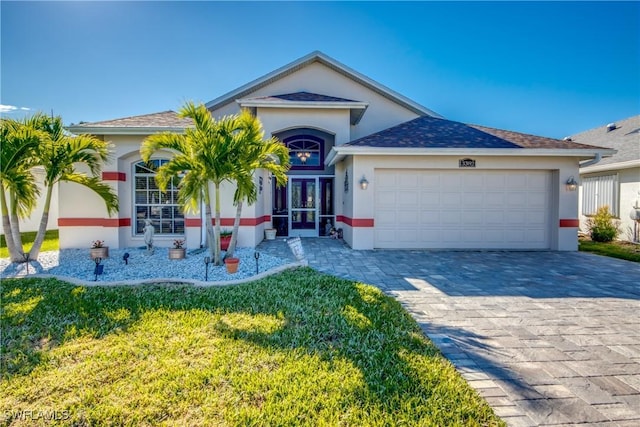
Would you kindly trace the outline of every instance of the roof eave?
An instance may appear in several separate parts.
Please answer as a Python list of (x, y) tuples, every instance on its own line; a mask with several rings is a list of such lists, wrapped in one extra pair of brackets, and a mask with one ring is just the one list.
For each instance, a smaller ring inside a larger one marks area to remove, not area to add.
[(166, 132), (184, 133), (185, 127), (101, 127), (79, 126), (70, 126), (65, 128), (65, 129), (74, 134), (112, 135), (149, 135), (157, 133)]
[(350, 155), (373, 155), (396, 156), (414, 156), (418, 155), (441, 156), (458, 156), (462, 155), (467, 156), (495, 156), (500, 157), (517, 156), (534, 157), (538, 156), (551, 157), (575, 157), (581, 160), (585, 160), (593, 158), (598, 154), (602, 156), (607, 156), (611, 155), (616, 151), (607, 149), (597, 150), (574, 149), (522, 148), (427, 148), (423, 147), (409, 148), (383, 147), (365, 147), (339, 146), (333, 147), (324, 164), (333, 165)]
[(640, 159), (636, 159), (634, 160), (620, 162), (604, 164), (596, 164), (592, 166), (586, 167), (579, 170), (580, 174), (585, 174), (597, 172), (619, 170), (627, 169), (631, 168), (640, 167)]

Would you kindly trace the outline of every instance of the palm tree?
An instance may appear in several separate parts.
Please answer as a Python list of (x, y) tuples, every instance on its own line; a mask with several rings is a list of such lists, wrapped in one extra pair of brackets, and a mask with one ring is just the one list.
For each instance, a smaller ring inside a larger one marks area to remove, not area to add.
[[(35, 124), (38, 130), (42, 131), (44, 136), (35, 152), (36, 161), (38, 165), (44, 168), (46, 193), (43, 211), (38, 231), (29, 255), (31, 259), (36, 259), (38, 255), (46, 234), (53, 186), (60, 181), (77, 183), (90, 189), (100, 196), (104, 202), (109, 215), (118, 212), (118, 198), (109, 185), (102, 182), (100, 177), (102, 164), (109, 159), (109, 144), (92, 135), (83, 135), (73, 136), (65, 133), (61, 116), (51, 117), (41, 115)], [(84, 164), (89, 168), (91, 176), (76, 171), (75, 164)]]
[(27, 260), (28, 255), (23, 251), (19, 225), (19, 217), (29, 216), (35, 206), (39, 191), (33, 175), (30, 170), (33, 165), (33, 153), (43, 135), (32, 126), (36, 118), (17, 120), (5, 118), (0, 119), (0, 145), (1, 149), (0, 162), (0, 204), (4, 234), (11, 262), (23, 262)]
[(233, 257), (237, 242), (237, 238), (243, 204), (245, 199), (250, 206), (257, 200), (257, 192), (253, 177), (256, 170), (265, 169), (273, 175), (278, 186), (285, 185), (287, 180), (286, 173), (290, 166), (288, 148), (274, 137), (264, 140), (264, 133), (261, 122), (247, 110), (243, 110), (238, 118), (240, 130), (235, 134), (236, 144), (239, 150), (238, 157), (233, 177), (236, 183), (236, 190), (234, 196), (234, 202), (236, 206), (236, 212), (230, 244), (225, 257)]
[[(235, 146), (234, 134), (238, 129), (238, 117), (228, 116), (216, 121), (203, 104), (196, 105), (189, 101), (179, 112), (180, 117), (193, 119), (194, 127), (185, 129), (184, 135), (168, 132), (151, 135), (145, 139), (140, 150), (143, 161), (149, 161), (153, 154), (162, 149), (173, 151), (175, 156), (157, 169), (156, 181), (161, 191), (166, 191), (168, 184), (173, 180), (180, 179), (178, 187), (178, 200), (186, 212), (197, 212), (201, 204), (204, 204), (208, 247), (215, 265), (221, 265), (220, 248), (220, 186), (225, 181), (229, 181), (235, 169), (234, 161), (237, 156), (237, 150)], [(211, 194), (210, 187), (212, 183), (214, 188), (215, 231), (212, 224)]]

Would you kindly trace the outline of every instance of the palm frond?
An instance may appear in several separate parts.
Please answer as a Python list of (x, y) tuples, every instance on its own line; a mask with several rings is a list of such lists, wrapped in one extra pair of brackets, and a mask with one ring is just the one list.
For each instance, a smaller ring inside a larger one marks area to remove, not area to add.
[(73, 182), (86, 187), (90, 189), (98, 195), (105, 202), (105, 206), (109, 214), (110, 215), (118, 212), (118, 198), (111, 186), (103, 182), (97, 177), (90, 177), (84, 174), (78, 173), (66, 173), (59, 179), (62, 181)]

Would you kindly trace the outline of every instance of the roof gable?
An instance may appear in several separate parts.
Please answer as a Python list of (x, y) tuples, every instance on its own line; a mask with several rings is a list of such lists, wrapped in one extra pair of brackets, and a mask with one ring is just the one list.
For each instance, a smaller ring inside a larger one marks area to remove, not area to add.
[(354, 70), (319, 51), (315, 51), (297, 60), (223, 95), (211, 101), (206, 104), (207, 108), (212, 111), (222, 107), (238, 99), (243, 98), (260, 89), (293, 73), (314, 63), (320, 63), (333, 70), (390, 100), (419, 115), (430, 115), (436, 117), (441, 117), (441, 116), (421, 105)]

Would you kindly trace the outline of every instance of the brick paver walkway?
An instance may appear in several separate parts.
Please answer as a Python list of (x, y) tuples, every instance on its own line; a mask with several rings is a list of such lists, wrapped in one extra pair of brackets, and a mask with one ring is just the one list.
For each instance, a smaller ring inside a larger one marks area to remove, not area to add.
[[(640, 264), (577, 252), (512, 252), (383, 250), (353, 251), (340, 241), (327, 239), (303, 239), (303, 245), (311, 267), (337, 276), (373, 284), (400, 301), (413, 316), (426, 334), (469, 382), (510, 426), (572, 425), (603, 426), (640, 426)], [(287, 244), (280, 240), (262, 242), (257, 250), (292, 257)]]

